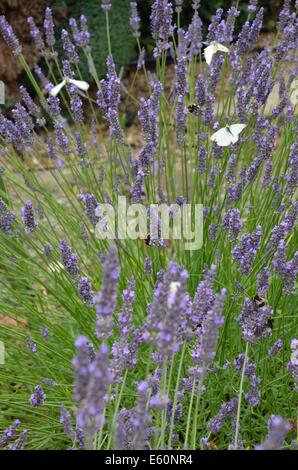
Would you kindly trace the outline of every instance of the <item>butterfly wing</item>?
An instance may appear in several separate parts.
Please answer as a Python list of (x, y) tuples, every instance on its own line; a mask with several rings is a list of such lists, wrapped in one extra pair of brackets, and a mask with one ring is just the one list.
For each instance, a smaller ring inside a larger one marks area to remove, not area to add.
[(230, 128), (230, 129), (233, 135), (233, 136), (237, 137), (236, 143), (238, 141), (238, 137), (239, 135), (243, 130), (246, 126), (246, 124), (234, 124), (228, 127)]
[(69, 80), (70, 84), (71, 83), (80, 89), (84, 91), (87, 91), (89, 88), (89, 84), (87, 82), (78, 80), (70, 79)]
[(298, 88), (295, 90), (293, 90), (290, 96), (290, 100), (293, 106), (295, 107), (298, 103)]
[(207, 64), (210, 65), (210, 64), (212, 60), (213, 55), (215, 52), (215, 48), (213, 43), (204, 49), (204, 56)]
[(290, 89), (291, 89), (290, 96), (290, 100), (293, 106), (295, 107), (298, 103), (298, 79), (295, 79), (292, 83)]
[[(215, 132), (211, 137), (211, 141), (215, 141), (217, 144), (218, 145), (224, 147), (224, 146), (228, 146), (232, 143), (235, 143), (235, 136), (229, 132), (227, 128), (225, 127), (224, 127)], [(237, 137), (236, 142), (238, 139)]]
[(219, 43), (217, 43), (216, 46), (216, 50), (219, 51), (227, 53), (229, 53), (229, 49), (225, 46)]
[(52, 97), (56, 97), (61, 90), (64, 86), (66, 82), (64, 79), (61, 83), (52, 88), (49, 92), (49, 93)]

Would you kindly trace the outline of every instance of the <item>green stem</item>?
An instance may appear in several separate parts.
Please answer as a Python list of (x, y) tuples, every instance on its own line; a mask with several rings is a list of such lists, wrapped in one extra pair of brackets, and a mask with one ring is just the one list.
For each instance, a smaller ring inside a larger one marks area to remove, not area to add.
[(247, 341), (246, 346), (245, 355), (242, 370), (241, 377), (239, 394), (238, 399), (237, 414), (236, 418), (235, 433), (234, 446), (234, 450), (237, 450), (239, 434), (240, 415), (241, 409), (241, 405), (243, 390), (245, 372), (246, 366), (248, 359), (248, 352), (249, 344)]

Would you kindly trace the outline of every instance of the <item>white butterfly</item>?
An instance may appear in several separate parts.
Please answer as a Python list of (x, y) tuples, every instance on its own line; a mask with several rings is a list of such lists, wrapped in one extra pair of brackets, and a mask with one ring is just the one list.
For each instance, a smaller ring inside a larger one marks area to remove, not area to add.
[(298, 103), (298, 79), (295, 79), (292, 83), (290, 89), (291, 89), (290, 96), (290, 100), (293, 106), (295, 107)]
[(215, 141), (218, 145), (224, 147), (224, 146), (228, 146), (232, 143), (236, 143), (239, 139), (239, 135), (246, 126), (246, 124), (233, 124), (233, 125), (222, 128), (215, 132), (211, 137), (211, 141)]
[(69, 78), (65, 78), (63, 81), (51, 89), (49, 93), (51, 96), (56, 97), (61, 90), (67, 83), (71, 83), (72, 84), (79, 88), (80, 90), (87, 91), (89, 87), (89, 85), (88, 83), (84, 81), (76, 80)]
[(207, 46), (204, 50), (204, 56), (207, 64), (210, 65), (212, 58), (215, 53), (219, 51), (227, 53), (229, 53), (229, 49), (216, 41), (212, 41), (209, 46)]

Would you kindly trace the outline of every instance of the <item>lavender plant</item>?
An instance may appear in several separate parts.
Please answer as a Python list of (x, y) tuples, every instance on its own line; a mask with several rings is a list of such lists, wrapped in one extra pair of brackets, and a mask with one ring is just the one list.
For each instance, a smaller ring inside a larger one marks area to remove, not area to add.
[[(289, 421), (297, 419), (297, 312), (298, 234), (297, 230), (298, 128), (297, 74), (298, 8), (286, 0), (277, 24), (278, 34), (270, 48), (255, 49), (261, 29), (264, 11), (253, 0), (249, 4), (247, 20), (236, 37), (234, 30), (239, 11), (234, 5), (226, 12), (218, 9), (204, 37), (198, 0), (193, 2), (193, 17), (187, 29), (181, 28), (182, 1), (155, 0), (152, 5), (151, 22), (155, 64), (154, 71), (145, 64), (149, 53), (141, 49), (138, 2), (131, 2), (130, 26), (141, 56), (130, 84), (119, 72), (112, 55), (109, 15), (114, 2), (102, 0), (109, 51), (106, 78), (100, 80), (95, 70), (86, 18), (69, 19), (70, 30), (62, 29), (63, 54), (55, 51), (57, 36), (50, 7), (45, 10), (44, 31), (37, 27), (34, 18), (28, 18), (30, 33), (45, 66), (31, 71), (23, 55), (21, 44), (4, 16), (0, 16), (0, 32), (28, 76), (30, 92), (21, 85), (19, 102), (14, 105), (10, 117), (0, 111), (0, 306), (0, 339), (6, 346), (5, 364), (0, 366), (0, 447), (7, 449), (212, 449), (266, 449), (289, 448), (298, 435)], [(171, 207), (169, 218), (188, 204), (203, 205), (203, 247), (187, 251), (182, 240), (172, 234), (171, 240), (129, 239), (120, 234), (114, 240), (98, 236), (98, 229), (108, 232), (100, 207), (115, 208), (120, 195), (130, 203), (143, 203), (147, 220), (153, 219), (147, 206), (161, 202)], [(128, 105), (138, 113), (137, 128), (141, 141), (135, 146), (123, 122)], [(80, 62), (84, 56), (89, 64), (89, 81), (82, 80)], [(140, 79), (143, 85), (141, 98), (134, 86)], [(277, 89), (278, 101), (271, 105)]]

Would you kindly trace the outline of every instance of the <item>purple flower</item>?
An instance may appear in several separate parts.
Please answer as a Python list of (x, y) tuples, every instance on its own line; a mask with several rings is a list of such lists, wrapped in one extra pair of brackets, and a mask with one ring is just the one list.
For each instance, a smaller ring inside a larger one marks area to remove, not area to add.
[(239, 267), (240, 273), (247, 276), (250, 272), (257, 253), (258, 248), (261, 240), (262, 230), (261, 226), (258, 226), (256, 230), (252, 234), (244, 233), (240, 241), (232, 251), (232, 255)]
[(257, 7), (258, 1), (259, 0), (250, 0), (249, 2), (248, 9), (249, 13), (255, 12)]
[(69, 87), (70, 99), (70, 106), (74, 120), (77, 123), (82, 123), (84, 119), (83, 108), (83, 103), (81, 99), (79, 94), (79, 90), (76, 86), (71, 84)]
[(144, 268), (145, 272), (148, 276), (152, 274), (152, 262), (151, 258), (146, 258), (144, 261)]
[(44, 247), (44, 255), (47, 259), (51, 259), (52, 255), (52, 245), (50, 243), (46, 243)]
[(42, 328), (41, 332), (42, 336), (46, 339), (49, 339), (48, 329), (46, 328)]
[(143, 199), (144, 195), (144, 179), (145, 175), (144, 171), (140, 170), (139, 169), (136, 175), (135, 180), (133, 184), (130, 193), (131, 191), (131, 197), (133, 202), (139, 202)]
[(31, 200), (29, 200), (25, 202), (24, 206), (21, 211), (21, 214), (25, 228), (25, 232), (30, 233), (36, 230), (37, 226), (37, 224), (35, 220), (35, 216), (33, 208), (33, 205)]
[(38, 385), (34, 388), (34, 392), (31, 396), (29, 400), (29, 403), (34, 407), (38, 407), (44, 405), (45, 399), (46, 399), (46, 395), (43, 390), (41, 386), (42, 385)]
[(28, 430), (26, 429), (22, 431), (19, 437), (14, 443), (9, 445), (9, 449), (12, 450), (23, 450), (24, 443), (27, 437)]
[(210, 419), (207, 425), (207, 429), (211, 432), (213, 433), (217, 433), (221, 429), (224, 422), (230, 417), (231, 417), (236, 414), (237, 410), (237, 406), (238, 402), (236, 398), (232, 398), (229, 402), (225, 403), (222, 404), (220, 409), (218, 413), (214, 417)]
[(161, 83), (154, 79), (151, 82), (151, 86), (153, 90), (151, 96), (146, 100), (142, 98), (140, 102), (139, 118), (142, 125), (143, 136), (146, 143), (151, 145), (157, 148), (159, 138), (158, 127), (158, 122), (159, 102), (161, 94), (163, 90)]
[(183, 1), (185, 0), (175, 0), (175, 4), (176, 6), (175, 10), (177, 13), (181, 13), (182, 9)]
[(199, 282), (196, 293), (194, 297), (193, 304), (192, 320), (194, 325), (202, 325), (209, 311), (212, 307), (214, 303), (215, 297), (213, 290), (213, 283), (215, 279), (216, 271), (216, 266), (212, 264), (210, 270), (206, 270), (203, 281)]
[(92, 286), (87, 276), (79, 276), (76, 282), (78, 286), (78, 290), (81, 298), (85, 304), (89, 307), (93, 306), (93, 291)]
[(235, 173), (237, 161), (236, 155), (234, 154), (232, 154), (229, 159), (228, 164), (226, 175), (226, 178), (229, 183), (232, 183), (234, 180), (235, 182)]
[(166, 0), (155, 0), (153, 4), (150, 18), (151, 22), (151, 29), (152, 35), (156, 42), (156, 46), (154, 50), (154, 56), (159, 57), (162, 53), (164, 51), (170, 48), (170, 44), (169, 39), (172, 35), (174, 31), (174, 27), (172, 23), (173, 8), (171, 3)]
[(47, 7), (45, 11), (44, 28), (46, 36), (46, 40), (47, 44), (49, 47), (53, 47), (55, 44), (54, 25), (51, 7)]
[(212, 241), (216, 240), (218, 232), (218, 225), (211, 223), (209, 227), (209, 235), (211, 241), (212, 239)]
[(96, 214), (96, 209), (99, 204), (93, 194), (89, 193), (85, 193), (83, 194), (79, 194), (78, 199), (84, 203), (86, 215), (94, 226), (98, 223), (99, 219), (99, 218)]
[(58, 383), (52, 380), (53, 379), (43, 378), (42, 381), (42, 383), (48, 386), (53, 387), (57, 387), (58, 385)]
[(202, 174), (206, 172), (207, 151), (206, 148), (207, 147), (202, 146), (201, 146), (198, 151), (198, 156), (197, 165), (199, 173)]
[(298, 202), (294, 202), (290, 207), (288, 211), (284, 216), (280, 224), (274, 227), (271, 232), (271, 237), (268, 248), (277, 248), (280, 241), (285, 239), (292, 231), (296, 223), (298, 214)]
[(266, 189), (267, 188), (269, 187), (272, 180), (272, 172), (273, 166), (271, 160), (267, 160), (265, 164), (265, 169), (263, 177), (263, 185)]
[(130, 2), (131, 14), (129, 22), (131, 27), (133, 31), (133, 36), (137, 38), (140, 37), (140, 18), (138, 12), (137, 6), (137, 2)]
[(183, 96), (187, 94), (188, 90), (187, 78), (187, 72), (186, 49), (186, 35), (184, 29), (178, 29), (178, 42), (179, 40), (178, 48), (178, 52), (179, 50), (177, 61), (177, 65), (175, 65), (175, 83), (176, 93), (178, 96), (181, 95)]
[(56, 138), (56, 142), (57, 144), (65, 155), (67, 155), (70, 153), (69, 140), (64, 130), (64, 124), (61, 118), (55, 122), (54, 126), (54, 130)]
[(32, 37), (36, 47), (38, 49), (39, 53), (42, 57), (46, 55), (45, 46), (44, 42), (42, 38), (41, 33), (39, 29), (36, 25), (33, 18), (29, 17), (28, 19), (27, 17), (27, 23), (29, 24), (31, 37)]
[(30, 115), (36, 118), (39, 118), (40, 116), (40, 109), (34, 102), (28, 92), (24, 86), (20, 86), (19, 91), (20, 89), (20, 92), (21, 98), (25, 105), (26, 105)]
[(192, 358), (199, 366), (198, 370), (199, 376), (203, 368), (208, 369), (212, 363), (216, 353), (216, 348), (219, 332), (219, 328), (223, 325), (224, 321), (222, 314), (226, 297), (226, 289), (222, 289), (220, 293), (215, 295), (214, 301), (212, 307), (208, 310), (202, 323), (197, 333), (197, 344), (192, 354)]
[(199, 74), (198, 77), (195, 90), (196, 101), (198, 105), (198, 106), (202, 107), (205, 103), (206, 99), (206, 86), (203, 75)]
[(26, 337), (27, 346), (34, 355), (37, 351), (37, 348), (35, 343), (33, 342), (32, 341), (30, 336), (28, 334)]
[[(68, 32), (64, 29), (62, 29), (61, 36), (62, 41), (63, 49), (70, 63), (74, 64), (78, 64), (79, 62), (79, 57), (76, 51), (75, 45), (71, 42)], [(64, 75), (69, 77), (69, 73)]]
[(286, 420), (279, 416), (271, 416), (268, 422), (268, 433), (266, 438), (264, 442), (256, 446), (254, 450), (280, 450), (284, 441), (284, 440), (291, 429), (290, 423)]
[(76, 442), (78, 446), (80, 449), (84, 449), (85, 447), (84, 431), (81, 428), (77, 427), (75, 433), (76, 438)]
[(190, 300), (189, 295), (186, 291), (186, 282), (188, 278), (188, 273), (184, 268), (176, 263), (171, 262), (166, 272), (159, 273), (159, 277), (155, 286), (153, 302), (147, 308), (148, 314), (142, 329), (142, 339), (151, 345), (155, 345), (158, 351), (162, 357), (169, 356), (174, 352), (178, 351), (180, 347), (190, 314)]
[(250, 387), (248, 393), (245, 394), (245, 399), (251, 407), (255, 407), (259, 404), (261, 396), (261, 393), (259, 387), (260, 387), (261, 379), (255, 375), (253, 375), (250, 382)]
[(60, 258), (67, 272), (72, 276), (76, 276), (78, 273), (78, 259), (76, 254), (72, 252), (72, 250), (65, 240), (60, 241)]
[(101, 0), (101, 7), (106, 13), (111, 9), (112, 5), (111, 1), (109, 0)]
[(40, 67), (36, 65), (34, 68), (34, 71), (39, 79), (41, 83), (44, 90), (48, 91), (55, 86), (51, 83), (45, 75)]
[(259, 295), (265, 295), (267, 292), (269, 287), (270, 271), (268, 268), (265, 268), (261, 273), (257, 275), (258, 284), (257, 285), (257, 291)]
[(225, 26), (225, 30), (226, 42), (232, 43), (233, 39), (233, 35), (235, 26), (235, 22), (236, 18), (240, 15), (240, 11), (239, 11), (233, 6), (228, 10), (227, 14), (227, 18)]
[(228, 230), (229, 234), (229, 240), (233, 243), (235, 243), (241, 230), (243, 225), (241, 219), (240, 215), (240, 211), (237, 209), (231, 209), (223, 215), (223, 227)]
[(16, 419), (12, 425), (11, 425), (0, 434), (0, 449), (3, 449), (9, 441), (15, 437), (15, 434), (21, 422), (19, 419)]
[(152, 419), (147, 410), (149, 395), (150, 397), (150, 387), (147, 381), (138, 382), (137, 391), (137, 402), (134, 408), (130, 409), (122, 408), (117, 418), (115, 442), (117, 449), (128, 450), (141, 450), (148, 449), (148, 444), (153, 436), (154, 432), (154, 428), (150, 428), (149, 425)]
[(278, 245), (277, 249), (274, 255), (274, 258), (272, 263), (274, 268), (275, 273), (282, 277), (284, 281), (284, 291), (286, 295), (291, 295), (294, 287), (296, 278), (298, 271), (298, 251), (295, 252), (293, 258), (287, 262), (286, 257), (286, 246), (284, 240), (281, 240)]
[(13, 222), (14, 224), (15, 218), (15, 214), (8, 207), (2, 198), (0, 196), (0, 230), (5, 233), (11, 233)]
[(256, 364), (252, 363), (249, 363), (246, 355), (241, 353), (237, 357), (233, 362), (234, 367), (237, 372), (241, 373), (242, 371), (245, 358), (246, 358), (245, 370), (244, 375), (244, 379), (247, 380), (251, 379), (254, 374), (255, 374), (256, 368)]
[(34, 124), (30, 116), (27, 112), (25, 108), (18, 103), (12, 110), (12, 112), (15, 122), (14, 129), (11, 126), (11, 130), (13, 133), (15, 129), (16, 134), (12, 134), (11, 139), (13, 143), (16, 148), (22, 151), (28, 151), (29, 147), (33, 144), (34, 138), (32, 132), (34, 128)]
[(269, 349), (268, 354), (269, 356), (273, 357), (277, 355), (281, 350), (283, 347), (283, 341), (281, 339), (277, 339), (279, 340), (276, 340), (271, 348)]
[(202, 47), (202, 42), (203, 38), (202, 31), (203, 24), (199, 16), (197, 11), (195, 11), (191, 22), (188, 29), (188, 36), (190, 44), (189, 47), (189, 53), (188, 55), (190, 59), (192, 55), (198, 55), (201, 53)]
[(208, 43), (215, 41), (222, 42), (221, 38), (217, 37), (220, 33), (220, 24), (223, 13), (223, 10), (224, 9), (220, 8), (216, 10), (216, 14), (212, 17), (212, 20), (208, 27), (208, 31), (207, 40)]
[(113, 315), (115, 312), (117, 305), (117, 297), (118, 281), (120, 274), (120, 268), (116, 250), (113, 246), (109, 252), (109, 254), (104, 264), (103, 277), (101, 290), (94, 296), (94, 305), (95, 303), (97, 317), (96, 322), (96, 333), (99, 338), (106, 340), (113, 332)]
[(286, 179), (287, 183), (286, 192), (288, 196), (293, 196), (298, 186), (298, 139), (291, 147), (290, 151), (289, 160), (289, 166), (286, 175)]
[(71, 417), (70, 413), (63, 404), (60, 409), (60, 422), (63, 426), (65, 435), (71, 438), (74, 436), (74, 431), (72, 427), (71, 421)]
[(108, 71), (106, 80), (102, 79), (100, 83), (101, 87), (97, 93), (97, 103), (103, 113), (105, 118), (109, 123), (111, 136), (115, 138), (117, 142), (121, 144), (124, 140), (119, 122), (117, 113), (120, 100), (120, 80), (117, 75), (115, 65), (112, 56), (108, 56), (107, 61), (107, 67)]
[(273, 311), (270, 307), (265, 305), (264, 307), (259, 308), (253, 300), (246, 298), (243, 304), (242, 311), (237, 320), (242, 330), (243, 336), (246, 341), (253, 343), (257, 342), (258, 338), (268, 337), (272, 334), (271, 330), (268, 326), (268, 320), (273, 316)]
[(146, 49), (143, 47), (140, 52), (139, 55), (137, 65), (137, 70), (139, 70), (145, 65)]
[(21, 55), (22, 49), (22, 48), (12, 28), (7, 21), (5, 17), (6, 16), (0, 16), (0, 31), (3, 37), (7, 44), (10, 48), (13, 54), (17, 57)]
[(292, 375), (294, 382), (294, 389), (298, 394), (298, 339), (294, 338), (291, 342), (291, 360), (288, 364), (288, 372)]
[(113, 359), (112, 368), (115, 376), (120, 381), (121, 373), (125, 368), (131, 368), (135, 366), (137, 362), (137, 360), (133, 346), (130, 342), (129, 336), (133, 330), (132, 318), (133, 308), (133, 304), (135, 297), (135, 282), (133, 278), (131, 278), (126, 289), (122, 292), (123, 305), (118, 317), (118, 322), (119, 340), (114, 342), (112, 348)]
[(76, 21), (73, 17), (69, 20), (69, 24), (72, 30), (72, 34), (75, 42), (77, 46), (79, 46), (83, 48), (87, 48), (88, 51), (90, 47), (89, 45), (90, 41), (90, 34), (88, 30), (88, 26), (86, 17), (82, 14), (80, 18), (81, 27), (81, 31), (80, 32)]
[(88, 339), (80, 336), (76, 341), (77, 354), (73, 362), (76, 374), (76, 380), (75, 393), (74, 397), (78, 404), (77, 419), (78, 426), (84, 430), (84, 433), (91, 437), (105, 422), (104, 413), (107, 397), (108, 386), (112, 383), (113, 377), (108, 358), (109, 352), (107, 346), (102, 344), (94, 360), (90, 363), (88, 348)]

